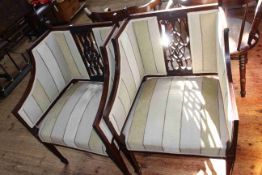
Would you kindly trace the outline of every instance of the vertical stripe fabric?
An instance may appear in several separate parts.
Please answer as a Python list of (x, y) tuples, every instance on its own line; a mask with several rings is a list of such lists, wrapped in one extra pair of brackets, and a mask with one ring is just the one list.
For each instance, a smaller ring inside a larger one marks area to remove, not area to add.
[[(74, 41), (72, 36), (69, 31), (56, 31), (51, 33), (32, 50), (33, 55), (35, 59), (36, 67), (36, 71), (35, 80), (31, 91), (29, 96), (33, 96), (26, 99), (25, 103), (18, 112), (24, 118), (22, 119), (29, 118), (25, 120), (27, 124), (32, 128), (60, 93), (72, 79), (77, 78), (89, 79), (89, 77), (80, 54)], [(32, 110), (38, 111), (37, 113), (33, 113)], [(30, 110), (27, 108), (32, 108)]]
[(217, 73), (217, 59), (216, 55), (217, 41), (217, 36), (218, 14), (218, 10), (208, 10), (210, 11), (192, 12), (188, 13), (188, 21), (190, 41), (190, 45), (192, 61), (192, 65), (193, 73)]
[(217, 58), (217, 67), (219, 79), (220, 81), (219, 80), (221, 91), (221, 95), (223, 98), (223, 104), (225, 111), (225, 118), (227, 125), (227, 132), (229, 133), (230, 141), (232, 138), (231, 139), (232, 134), (232, 125), (234, 120), (238, 120), (238, 118), (232, 118), (232, 102), (229, 93), (230, 92), (229, 88), (229, 84), (227, 75), (226, 62), (225, 52), (224, 33), (224, 28), (226, 28), (225, 17), (225, 15), (222, 9), (219, 9), (218, 31)]
[(65, 93), (57, 102), (48, 113), (44, 119), (40, 124), (39, 129), (39, 136), (41, 140), (45, 142), (58, 144), (92, 152), (99, 154), (105, 155), (105, 149), (103, 143), (94, 130), (92, 125), (93, 125), (99, 105), (102, 93), (102, 83), (86, 82), (79, 82), (70, 86)]
[(163, 50), (161, 45), (161, 41), (160, 32), (158, 24), (156, 17), (149, 17), (151, 18), (147, 18), (140, 20), (134, 20), (132, 21), (133, 29), (135, 34), (138, 47), (140, 52), (146, 75), (162, 74), (166, 74), (166, 70), (164, 60), (164, 55)]
[(185, 77), (152, 78), (144, 82), (131, 111), (123, 132), (126, 137), (126, 144), (128, 149), (138, 151), (162, 152), (178, 154), (187, 154), (211, 156), (225, 156), (226, 144), (228, 137), (226, 130), (226, 125), (223, 105), (222, 104), (222, 97), (220, 92), (219, 81), (216, 76), (208, 77), (200, 77), (189, 76)]
[(160, 33), (156, 17), (149, 17), (151, 18), (137, 19), (131, 20), (121, 34), (118, 40), (121, 60), (120, 58), (121, 69), (119, 86), (118, 88), (116, 97), (109, 117), (116, 131), (120, 134), (137, 92), (144, 76), (149, 74), (158, 75), (165, 75), (166, 71), (163, 51), (160, 45)]

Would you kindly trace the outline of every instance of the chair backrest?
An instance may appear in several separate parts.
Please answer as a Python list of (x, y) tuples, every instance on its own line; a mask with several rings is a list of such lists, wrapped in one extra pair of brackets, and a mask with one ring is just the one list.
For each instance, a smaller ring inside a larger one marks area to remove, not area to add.
[[(86, 66), (85, 66), (87, 62), (79, 50), (81, 49), (75, 39), (76, 36), (68, 29), (66, 30), (52, 31), (43, 36), (31, 49), (31, 58), (33, 65), (32, 77), (27, 89), (27, 91), (19, 104), (14, 111), (16, 113), (22, 118), (29, 127), (33, 128), (49, 108), (50, 108), (57, 98), (73, 80), (90, 80), (91, 75), (90, 75)], [(96, 46), (98, 43), (106, 37), (104, 33), (110, 31), (112, 27), (108, 25), (105, 27), (96, 27), (88, 26), (92, 29), (91, 31), (96, 34), (93, 38), (89, 38), (90, 42), (94, 42)], [(89, 49), (97, 50), (98, 53), (98, 46)]]
[(115, 77), (119, 83), (119, 87), (117, 90), (116, 95), (114, 100), (114, 104), (110, 113), (109, 119), (113, 125), (119, 135), (123, 126), (133, 101), (139, 88), (143, 78), (146, 75), (166, 75), (166, 71), (163, 51), (160, 43), (161, 39), (157, 21), (156, 16), (147, 18), (132, 20), (127, 23), (125, 28), (121, 34), (118, 39), (117, 49), (115, 48), (116, 57), (120, 58), (116, 64), (117, 70), (118, 66), (121, 68), (119, 76), (116, 73)]
[(122, 21), (130, 15), (132, 14), (139, 13), (147, 12), (159, 9), (161, 4), (161, 0), (152, 0), (146, 4), (139, 6), (133, 6), (118, 10), (101, 12), (94, 12), (90, 11), (87, 7), (84, 9), (88, 17), (94, 22), (98, 22), (113, 21)]
[(193, 68), (193, 74), (218, 74), (223, 98), (228, 125), (229, 126), (228, 130), (231, 134), (232, 118), (230, 118), (231, 108), (231, 104), (226, 66), (225, 61), (225, 55), (224, 42), (220, 42), (224, 39), (223, 31), (218, 29), (221, 25), (219, 11), (217, 10), (204, 10), (198, 7), (189, 9), (186, 11), (179, 10), (175, 13), (164, 12), (154, 13), (149, 17), (144, 17), (147, 15), (136, 16), (132, 19), (126, 20), (113, 40), (116, 56), (116, 73), (114, 81), (113, 90), (110, 97), (110, 101), (113, 105), (108, 105), (104, 115), (116, 134), (120, 135), (131, 108), (138, 92), (142, 81), (145, 75), (167, 75), (167, 70), (163, 51), (164, 49), (161, 43), (160, 29), (157, 16), (163, 20), (165, 16), (172, 18), (174, 18), (178, 15), (186, 14), (189, 28), (190, 52), (192, 56)]

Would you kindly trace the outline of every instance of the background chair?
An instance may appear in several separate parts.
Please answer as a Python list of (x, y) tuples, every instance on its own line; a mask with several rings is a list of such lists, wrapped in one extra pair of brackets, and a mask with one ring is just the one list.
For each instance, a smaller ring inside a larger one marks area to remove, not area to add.
[(257, 43), (260, 37), (259, 30), (259, 26), (262, 16), (262, 1), (260, 0), (257, 3), (254, 13), (254, 16), (252, 20), (251, 18), (251, 24), (248, 18), (250, 5), (249, 4), (253, 2), (247, 2), (245, 5), (244, 13), (242, 17), (242, 20), (241, 18), (233, 17), (228, 16), (228, 15), (230, 11), (228, 10), (226, 16), (227, 14), (227, 21), (230, 32), (229, 33), (230, 53), (231, 59), (235, 59), (239, 60), (240, 83), (241, 88), (241, 92), (240, 92), (242, 97), (245, 97), (246, 93), (246, 65), (248, 61), (248, 53)]
[[(152, 0), (146, 4), (139, 6), (133, 6), (124, 8), (124, 9), (110, 11), (112, 10), (108, 8), (103, 12), (93, 12), (86, 7), (84, 10), (87, 15), (92, 21), (93, 22), (98, 22), (111, 21), (115, 20), (118, 21), (122, 21), (130, 15), (130, 14), (147, 12), (155, 10), (159, 10), (161, 5), (161, 0)], [(117, 14), (115, 17), (114, 14)]]

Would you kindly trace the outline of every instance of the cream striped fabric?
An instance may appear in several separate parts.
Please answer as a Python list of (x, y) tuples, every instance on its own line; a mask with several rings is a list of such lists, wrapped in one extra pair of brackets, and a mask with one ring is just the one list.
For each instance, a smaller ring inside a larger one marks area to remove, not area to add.
[(93, 125), (99, 105), (102, 92), (102, 83), (96, 83), (86, 81), (88, 82), (79, 82), (71, 86), (52, 108), (48, 113), (44, 119), (40, 124), (39, 131), (39, 136), (42, 141), (67, 146), (100, 154), (105, 155), (105, 147), (100, 139), (94, 130), (92, 125)]
[(192, 65), (193, 73), (217, 73), (217, 52), (216, 48), (217, 46), (217, 31), (218, 11), (216, 10), (208, 10), (210, 11), (192, 12), (188, 13), (188, 21), (190, 37), (190, 45), (192, 60)]
[(118, 87), (116, 98), (114, 103), (109, 117), (111, 122), (118, 133), (120, 134), (127, 116), (130, 110), (132, 103), (139, 88), (142, 80), (145, 75), (165, 75), (166, 71), (163, 52), (162, 48), (160, 44), (161, 39), (157, 21), (156, 17), (146, 18), (133, 20), (129, 21), (126, 27), (118, 39), (120, 51), (121, 63), (120, 78), (119, 89)]
[(128, 149), (138, 151), (148, 151), (181, 154), (188, 154), (214, 156), (224, 156), (229, 135), (225, 133), (226, 127), (222, 98), (219, 86), (219, 81), (217, 77), (188, 77), (153, 78), (144, 82), (129, 116), (123, 132), (126, 137), (126, 142)]
[(21, 116), (26, 122), (32, 128), (54, 100), (70, 81), (74, 78), (80, 78), (89, 79), (89, 77), (79, 52), (71, 34), (67, 31), (55, 31), (57, 32), (52, 32), (41, 42), (32, 50), (32, 52), (35, 58), (36, 67), (36, 71), (35, 80), (33, 84), (33, 87), (29, 95), (31, 98), (27, 98), (19, 112)]
[[(227, 125), (227, 130), (231, 139), (233, 121), (239, 119), (232, 119), (232, 104), (229, 93), (229, 84), (227, 75), (224, 45), (224, 30), (227, 26), (226, 22), (225, 15), (221, 9), (213, 10), (201, 12), (192, 12), (188, 14), (189, 29), (190, 35), (191, 52), (192, 56), (193, 68), (194, 73), (204, 73), (211, 72), (218, 73), (220, 86), (223, 99), (223, 103), (225, 112), (225, 118)], [(209, 27), (213, 25), (215, 27)], [(212, 37), (215, 36), (215, 38)]]
[[(234, 120), (240, 120), (237, 118), (232, 118), (232, 103), (229, 92), (230, 92), (229, 87), (230, 89), (227, 75), (226, 62), (225, 52), (224, 47), (225, 47), (224, 40), (224, 33), (223, 29), (227, 27), (225, 22), (226, 18), (224, 12), (223, 14), (223, 10), (219, 9), (219, 17), (218, 24), (219, 22), (218, 35), (218, 41), (217, 54), (218, 52), (217, 59), (217, 65), (218, 73), (220, 81), (221, 92), (222, 94), (225, 112), (226, 119), (228, 131), (229, 134), (231, 139), (232, 133), (232, 125)], [(238, 114), (237, 114), (233, 116), (238, 116)]]

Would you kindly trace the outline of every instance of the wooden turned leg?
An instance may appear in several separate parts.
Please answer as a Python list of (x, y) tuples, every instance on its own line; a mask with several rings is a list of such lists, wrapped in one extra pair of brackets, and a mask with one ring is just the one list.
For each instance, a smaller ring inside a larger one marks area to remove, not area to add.
[(61, 162), (67, 165), (69, 163), (67, 159), (58, 151), (54, 145), (46, 143), (43, 143), (46, 148), (50, 151), (57, 157), (59, 158)]
[(227, 158), (226, 161), (226, 175), (232, 175), (233, 171), (233, 170), (235, 159), (234, 157), (229, 157), (231, 158)]
[(240, 84), (241, 90), (240, 94), (241, 92), (241, 97), (245, 97), (246, 93), (246, 68), (247, 58), (247, 54), (243, 54), (245, 55), (241, 55), (239, 59), (239, 63), (240, 79)]

